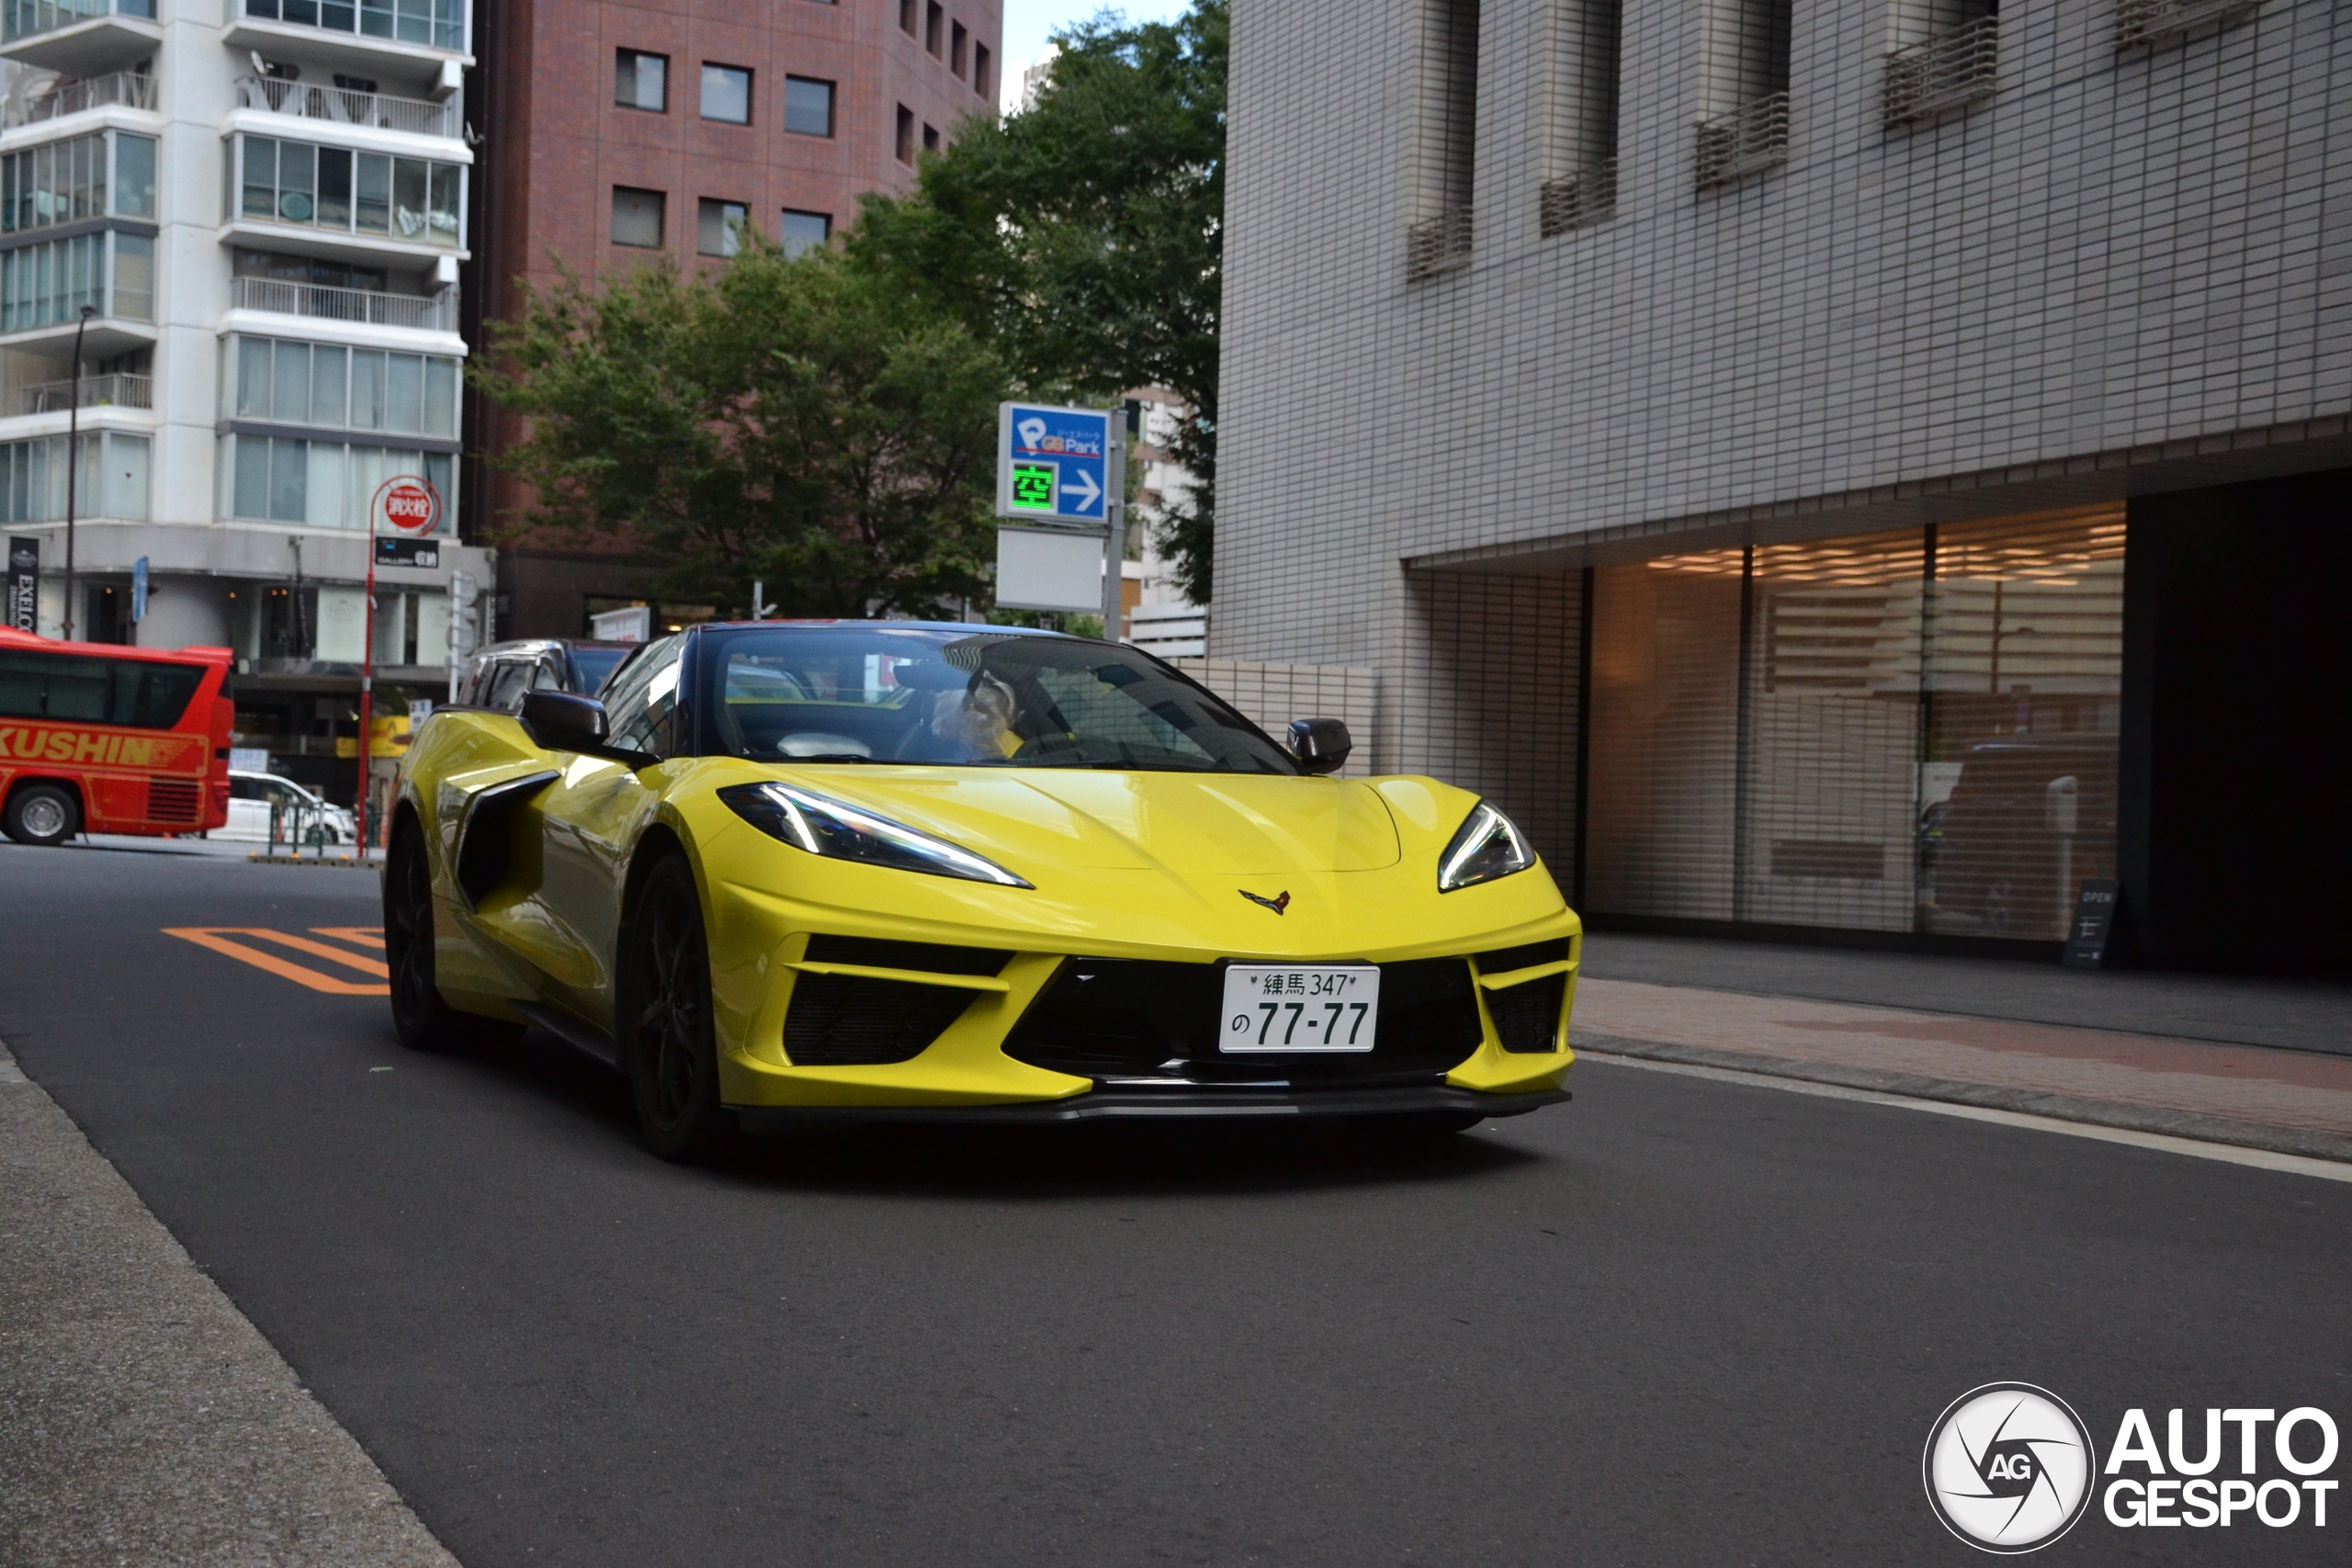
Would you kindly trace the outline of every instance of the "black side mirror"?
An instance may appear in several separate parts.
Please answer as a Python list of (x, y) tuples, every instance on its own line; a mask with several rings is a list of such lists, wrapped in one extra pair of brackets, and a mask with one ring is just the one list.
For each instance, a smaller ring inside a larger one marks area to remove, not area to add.
[(1317, 774), (1334, 773), (1347, 762), (1351, 750), (1351, 738), (1346, 724), (1338, 718), (1315, 717), (1292, 720), (1286, 737), (1288, 750), (1308, 773)]
[(543, 749), (600, 754), (606, 750), (607, 715), (602, 704), (592, 699), (548, 690), (535, 690), (526, 694), (520, 712), (521, 722), (535, 742)]

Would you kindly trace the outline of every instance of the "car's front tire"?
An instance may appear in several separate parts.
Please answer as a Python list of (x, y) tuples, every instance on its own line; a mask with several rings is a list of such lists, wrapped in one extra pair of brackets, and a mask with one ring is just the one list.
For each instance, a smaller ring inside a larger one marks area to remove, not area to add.
[(521, 1037), (521, 1026), (459, 1011), (446, 1002), (437, 989), (430, 863), (422, 829), (413, 817), (402, 817), (394, 831), (383, 877), (384, 939), (394, 1023), (401, 1043), (413, 1050), (434, 1051), (463, 1046), (508, 1043)]
[(719, 1104), (707, 941), (693, 873), (684, 858), (671, 854), (648, 873), (625, 931), (616, 1023), (639, 1123), (650, 1147), (665, 1159), (685, 1163), (706, 1160), (724, 1151), (736, 1133), (732, 1115)]
[(35, 783), (21, 785), (9, 795), (0, 826), (9, 838), (23, 844), (51, 847), (64, 843), (80, 828), (80, 804), (72, 791), (55, 784)]

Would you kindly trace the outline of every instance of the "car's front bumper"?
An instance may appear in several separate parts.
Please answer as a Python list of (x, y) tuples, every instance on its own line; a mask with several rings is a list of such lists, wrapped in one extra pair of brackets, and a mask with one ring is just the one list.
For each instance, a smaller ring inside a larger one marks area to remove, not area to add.
[(1053, 1124), (1101, 1120), (1179, 1122), (1299, 1118), (1475, 1115), (1487, 1118), (1520, 1114), (1570, 1100), (1571, 1092), (1562, 1089), (1498, 1095), (1434, 1085), (1369, 1089), (1280, 1090), (1192, 1089), (1167, 1091), (1105, 1088), (1057, 1100), (952, 1107), (911, 1106), (734, 1107), (739, 1122), (747, 1133), (772, 1133), (838, 1124), (901, 1123)]

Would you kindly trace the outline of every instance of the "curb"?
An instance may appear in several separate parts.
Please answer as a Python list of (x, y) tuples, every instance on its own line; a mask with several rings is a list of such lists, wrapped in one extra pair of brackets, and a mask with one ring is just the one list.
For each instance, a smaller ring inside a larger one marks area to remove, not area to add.
[(2352, 1136), (2256, 1123), (2189, 1112), (2171, 1111), (2032, 1090), (1967, 1083), (1869, 1068), (1803, 1062), (1772, 1056), (1586, 1033), (1571, 1041), (1578, 1054), (1604, 1061), (1612, 1056), (1695, 1066), (2003, 1111), (2337, 1162), (2352, 1163)]
[(247, 857), (250, 863), (288, 866), (319, 866), (352, 869), (380, 869), (381, 862), (372, 859), (362, 860), (348, 856), (332, 856), (321, 857), (277, 855), (256, 852)]

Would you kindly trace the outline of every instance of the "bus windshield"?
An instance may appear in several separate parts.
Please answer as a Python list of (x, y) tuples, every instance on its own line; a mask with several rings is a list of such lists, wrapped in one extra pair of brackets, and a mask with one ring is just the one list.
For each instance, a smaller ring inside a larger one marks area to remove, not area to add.
[(0, 648), (0, 717), (36, 718), (152, 729), (175, 728), (207, 672), (207, 666), (126, 660)]

